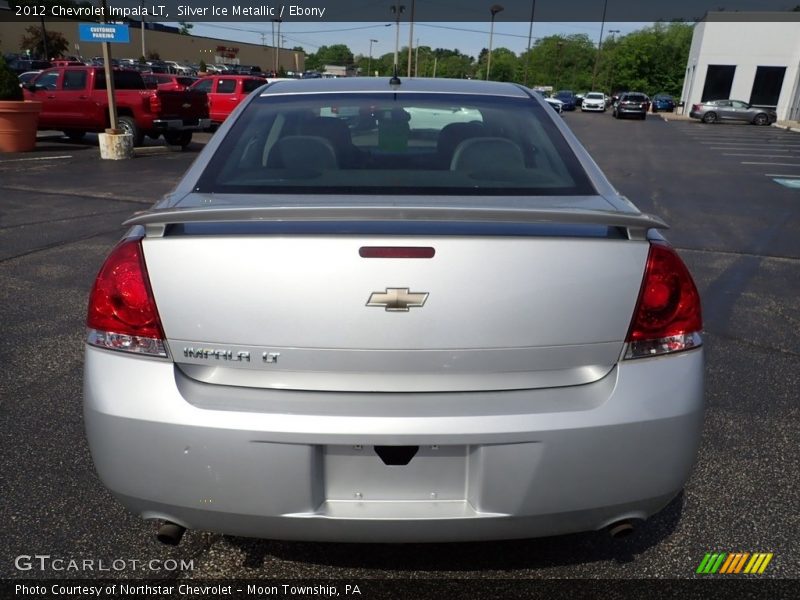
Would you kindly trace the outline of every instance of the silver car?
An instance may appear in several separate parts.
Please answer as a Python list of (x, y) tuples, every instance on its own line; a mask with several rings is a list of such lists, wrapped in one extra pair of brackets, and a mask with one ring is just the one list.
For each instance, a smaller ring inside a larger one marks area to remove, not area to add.
[[(84, 381), (85, 426), (98, 475), (119, 501), (141, 518), (160, 520), (159, 540), (177, 544), (185, 528), (277, 539), (371, 542), (420, 542), (520, 538), (606, 529), (619, 536), (666, 506), (683, 488), (696, 456), (704, 418), (700, 298), (687, 268), (658, 232), (667, 226), (618, 194), (557, 114), (537, 94), (518, 85), (467, 80), (343, 78), (279, 81), (250, 94), (214, 136), (171, 194), (126, 222), (130, 229), (100, 270), (90, 295)], [(353, 128), (330, 108), (370, 115), (371, 127)], [(410, 115), (426, 113), (424, 128), (416, 128)]]
[(777, 121), (777, 114), (774, 110), (762, 107), (754, 106), (742, 101), (726, 99), (707, 101), (692, 105), (690, 112), (690, 117), (698, 119), (708, 124), (726, 121), (743, 121), (758, 125), (768, 125)]

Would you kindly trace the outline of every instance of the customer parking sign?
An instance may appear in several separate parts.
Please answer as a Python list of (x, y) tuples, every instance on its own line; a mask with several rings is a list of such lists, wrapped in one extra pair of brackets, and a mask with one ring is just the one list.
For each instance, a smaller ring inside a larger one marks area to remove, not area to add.
[(128, 25), (90, 23), (92, 24), (81, 23), (79, 26), (79, 40), (82, 42), (96, 42), (127, 43), (130, 41)]

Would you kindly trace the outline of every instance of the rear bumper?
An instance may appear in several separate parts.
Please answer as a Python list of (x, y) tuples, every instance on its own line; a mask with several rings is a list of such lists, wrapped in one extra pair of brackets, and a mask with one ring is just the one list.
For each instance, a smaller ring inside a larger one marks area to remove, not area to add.
[(626, 115), (631, 114), (642, 115), (647, 113), (647, 109), (643, 107), (641, 108), (633, 108), (621, 106), (616, 108), (619, 114)]
[[(668, 357), (623, 362), (601, 381), (573, 388), (511, 392), (374, 395), (375, 402), (396, 403), (381, 417), (369, 395), (272, 392), (269, 395), (296, 395), (300, 407), (330, 398), (328, 414), (268, 410), (270, 401), (259, 392), (226, 389), (215, 399), (214, 386), (180, 381), (183, 376), (168, 361), (138, 359), (89, 347), (85, 355), (85, 426), (99, 477), (127, 508), (145, 518), (162, 518), (188, 527), (245, 536), (304, 540), (414, 542), (524, 538), (599, 529), (622, 518), (646, 518), (663, 508), (683, 488), (696, 455), (703, 421), (703, 348)], [(373, 446), (419, 445), (418, 453), (407, 466), (384, 466)], [(230, 394), (254, 394), (250, 410), (230, 410)], [(187, 397), (198, 386), (211, 389), (200, 407)], [(372, 408), (359, 416), (358, 405), (366, 400)], [(464, 405), (463, 412), (442, 408)]]
[(153, 129), (157, 131), (202, 131), (211, 127), (211, 119), (205, 118), (203, 119), (193, 119), (189, 120), (179, 119), (157, 119), (153, 121)]

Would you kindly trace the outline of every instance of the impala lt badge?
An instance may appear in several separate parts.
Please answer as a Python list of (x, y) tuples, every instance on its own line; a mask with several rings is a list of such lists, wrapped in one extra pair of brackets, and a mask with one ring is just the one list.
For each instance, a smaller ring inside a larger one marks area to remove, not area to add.
[(371, 306), (384, 307), (387, 312), (408, 312), (410, 307), (422, 307), (425, 303), (429, 294), (427, 293), (410, 292), (408, 288), (386, 288), (385, 292), (373, 292), (370, 296), (366, 306)]

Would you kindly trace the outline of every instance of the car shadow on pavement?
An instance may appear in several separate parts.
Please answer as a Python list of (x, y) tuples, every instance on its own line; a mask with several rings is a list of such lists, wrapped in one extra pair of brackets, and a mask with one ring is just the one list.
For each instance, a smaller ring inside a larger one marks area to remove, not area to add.
[(284, 561), (321, 565), (338, 568), (401, 572), (422, 571), (452, 571), (456, 572), (529, 569), (534, 570), (611, 560), (620, 563), (632, 563), (637, 555), (659, 544), (676, 529), (683, 510), (684, 496), (682, 491), (669, 505), (656, 515), (643, 523), (628, 537), (613, 540), (607, 532), (601, 531), (542, 538), (492, 542), (413, 544), (344, 544), (272, 541), (229, 536), (225, 536), (225, 541), (245, 554), (244, 569), (261, 570), (271, 556)]

